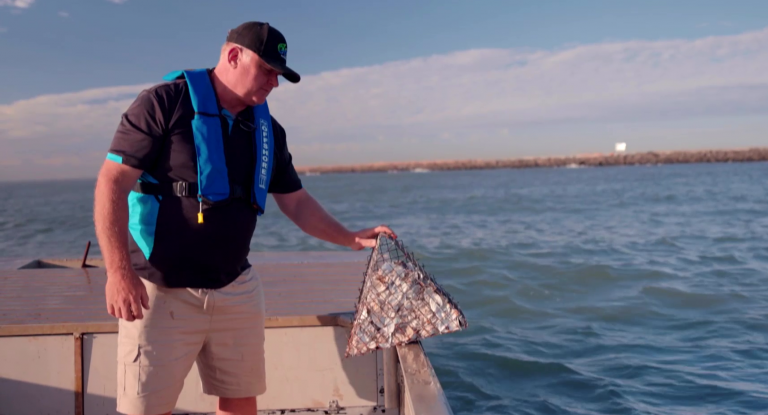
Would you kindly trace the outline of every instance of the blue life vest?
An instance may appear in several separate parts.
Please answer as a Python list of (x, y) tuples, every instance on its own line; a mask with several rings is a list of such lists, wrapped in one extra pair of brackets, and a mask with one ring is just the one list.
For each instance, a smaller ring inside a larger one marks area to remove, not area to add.
[[(227, 171), (221, 127), (221, 118), (214, 89), (206, 69), (173, 71), (162, 78), (167, 81), (186, 79), (195, 115), (192, 124), (197, 160), (197, 181), (196, 185), (197, 197), (201, 204), (205, 201), (213, 205), (234, 196), (248, 198), (247, 194), (235, 195), (230, 185)], [(274, 141), (271, 118), (267, 102), (254, 107), (254, 128), (255, 168), (253, 186), (250, 192), (250, 199), (256, 208), (259, 216), (264, 213), (273, 164), (273, 155)], [(186, 188), (185, 183), (174, 183), (175, 196), (194, 196), (182, 193)], [(244, 191), (238, 188), (238, 193)]]
[[(224, 148), (220, 114), (214, 89), (206, 69), (171, 72), (163, 78), (168, 81), (179, 79), (186, 79), (195, 113), (192, 125), (197, 161), (197, 183), (182, 182), (160, 183), (146, 172), (143, 173), (128, 196), (129, 221), (128, 230), (148, 261), (151, 256), (154, 246), (160, 202), (164, 196), (189, 197), (196, 197), (200, 203), (200, 212), (198, 216), (198, 223), (203, 223), (203, 203), (214, 206), (231, 198), (242, 198), (247, 200), (255, 207), (258, 217), (264, 213), (273, 163), (273, 153), (274, 143), (271, 118), (267, 103), (254, 107), (254, 142), (255, 169), (252, 189), (245, 189), (238, 185), (230, 185), (228, 177)], [(107, 159), (122, 164), (122, 157), (108, 152)]]

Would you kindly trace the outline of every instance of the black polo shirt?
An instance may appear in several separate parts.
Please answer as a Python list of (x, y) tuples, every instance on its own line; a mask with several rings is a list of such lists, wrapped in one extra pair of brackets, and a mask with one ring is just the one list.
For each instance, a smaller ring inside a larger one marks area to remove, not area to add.
[[(204, 210), (204, 223), (198, 223), (197, 217), (200, 207), (197, 198), (164, 196), (159, 203), (153, 247), (148, 259), (129, 232), (129, 247), (132, 264), (139, 276), (161, 286), (176, 288), (220, 288), (230, 283), (250, 266), (247, 259), (250, 243), (257, 221), (257, 212), (251, 204), (241, 199), (233, 199), (222, 206), (216, 206)], [(157, 85), (142, 92), (123, 115), (108, 152), (120, 158), (123, 164), (142, 170), (160, 183), (181, 181), (197, 182), (197, 159), (191, 123), (194, 113), (186, 81), (182, 79)], [(248, 107), (234, 117), (226, 111), (222, 112), (221, 122), (225, 156), (230, 183), (238, 183), (246, 189), (251, 188), (254, 175), (254, 134), (240, 119), (253, 124), (253, 107)], [(274, 161), (268, 192), (283, 194), (300, 190), (303, 186), (292, 164), (292, 157), (287, 147), (285, 130), (273, 117)]]

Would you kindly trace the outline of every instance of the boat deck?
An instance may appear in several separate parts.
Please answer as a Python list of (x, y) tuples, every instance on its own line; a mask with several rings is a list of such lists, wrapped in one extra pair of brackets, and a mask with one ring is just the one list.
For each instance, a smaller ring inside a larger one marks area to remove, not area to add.
[[(75, 264), (76, 260), (43, 260), (42, 269), (38, 260), (19, 260), (0, 262), (0, 335), (117, 332), (117, 319), (107, 313), (105, 295), (106, 272), (104, 268), (95, 267), (79, 268), (53, 267), (59, 264)], [(262, 279), (265, 296), (267, 324), (294, 325), (309, 317), (331, 317), (353, 312), (362, 283), (367, 251), (354, 252), (273, 252), (252, 254), (249, 258), (256, 272)], [(7, 269), (12, 265), (19, 267), (31, 266), (25, 269)], [(88, 261), (89, 265), (101, 262), (96, 259)]]

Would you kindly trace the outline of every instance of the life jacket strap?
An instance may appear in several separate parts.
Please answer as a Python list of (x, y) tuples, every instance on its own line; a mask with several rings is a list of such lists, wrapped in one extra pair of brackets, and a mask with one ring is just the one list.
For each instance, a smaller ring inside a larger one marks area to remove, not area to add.
[[(142, 181), (135, 184), (132, 190), (138, 193), (161, 196), (191, 197), (198, 198), (198, 187), (197, 183), (186, 182), (158, 183), (153, 183)], [(239, 198), (244, 199), (250, 202), (250, 190), (238, 184), (230, 183), (230, 198)]]

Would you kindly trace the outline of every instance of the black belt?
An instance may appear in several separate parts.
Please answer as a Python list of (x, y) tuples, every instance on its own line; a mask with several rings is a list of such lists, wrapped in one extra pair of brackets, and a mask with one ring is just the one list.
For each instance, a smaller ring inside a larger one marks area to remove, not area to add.
[[(137, 182), (132, 190), (139, 193), (151, 195), (186, 197), (198, 197), (198, 187), (197, 183), (183, 182), (161, 183)], [(250, 192), (246, 191), (246, 188), (238, 184), (230, 183), (230, 198), (239, 198), (251, 201)]]

